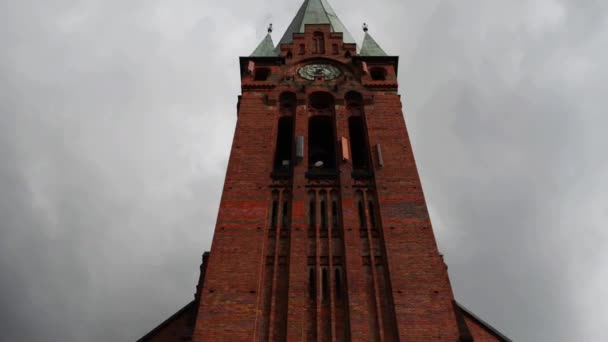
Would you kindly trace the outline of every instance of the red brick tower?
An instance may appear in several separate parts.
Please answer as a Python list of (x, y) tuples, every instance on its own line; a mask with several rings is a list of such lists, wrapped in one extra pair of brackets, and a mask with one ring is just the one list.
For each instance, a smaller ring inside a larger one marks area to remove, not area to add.
[[(397, 82), (398, 57), (388, 56), (367, 32), (360, 50), (325, 0), (306, 0), (276, 48), (269, 33), (251, 56), (241, 58), (242, 93), (237, 106), (238, 119), (211, 251), (204, 265), (195, 301), (177, 314), (141, 340), (244, 341), (432, 341), (503, 341), (504, 337), (455, 303), (446, 267), (438, 251), (407, 132)], [(180, 333), (171, 335), (170, 328)]]

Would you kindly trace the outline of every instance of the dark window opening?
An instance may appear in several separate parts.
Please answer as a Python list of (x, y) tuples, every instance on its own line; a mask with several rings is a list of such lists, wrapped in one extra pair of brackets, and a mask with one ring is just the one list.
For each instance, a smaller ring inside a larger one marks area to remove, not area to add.
[(340, 269), (336, 268), (334, 278), (335, 276), (335, 288), (336, 298), (337, 300), (341, 300), (342, 296), (342, 285), (341, 274)]
[(337, 229), (338, 227), (338, 214), (337, 205), (337, 201), (334, 199), (332, 202), (332, 223), (333, 229)]
[(323, 268), (322, 273), (322, 301), (323, 303), (327, 303), (329, 298), (329, 294), (328, 273), (326, 268)]
[(309, 197), (309, 227), (311, 228), (315, 228), (316, 224), (316, 211), (315, 194), (310, 192)]
[(324, 230), (326, 230), (328, 226), (327, 225), (327, 216), (326, 201), (323, 199), (321, 199), (320, 204), (321, 224), (321, 228)]
[(316, 53), (321, 54), (325, 53), (325, 47), (324, 36), (322, 32), (314, 32), (313, 37), (313, 53)]
[(386, 71), (384, 68), (376, 67), (375, 67), (370, 70), (370, 72), (371, 78), (374, 80), (386, 80)]
[(271, 215), (271, 229), (276, 229), (277, 225), (278, 203), (276, 200), (273, 200), (272, 204)]
[(299, 47), (299, 54), (305, 54), (305, 46), (304, 44), (300, 44)]
[(344, 96), (347, 107), (359, 107), (361, 106), (363, 102), (363, 98), (361, 94), (357, 92), (353, 91), (347, 92)]
[(255, 71), (254, 80), (257, 81), (266, 81), (269, 77), (271, 72), (269, 68), (256, 68)]
[(275, 171), (289, 171), (291, 166), (292, 159), (293, 141), (293, 117), (281, 117), (279, 120), (278, 127), (276, 147), (276, 151), (274, 167)]
[[(287, 198), (286, 198), (283, 201), (282, 212), (282, 223), (283, 229), (287, 229), (289, 226), (289, 213), (288, 208), (289, 202)], [(284, 197), (288, 196), (286, 195), (284, 195)]]
[(353, 169), (358, 170), (367, 169), (369, 165), (368, 154), (363, 118), (359, 116), (353, 116), (348, 120), (349, 126), (349, 130)]
[(358, 200), (358, 208), (359, 224), (361, 229), (365, 229), (366, 227), (366, 223), (365, 210), (364, 205), (362, 200)]
[(276, 229), (277, 227), (278, 222), (279, 198), (279, 192), (275, 190), (276, 191), (272, 191), (272, 201), (270, 217), (270, 223), (271, 229)]
[(333, 49), (332, 53), (335, 55), (339, 54), (339, 48), (337, 44), (333, 44), (332, 47), (332, 51)]
[(309, 98), (309, 105), (315, 109), (320, 110), (327, 110), (332, 108), (333, 106), (333, 98), (331, 94), (324, 92), (314, 92)]
[(333, 121), (331, 117), (325, 116), (315, 116), (310, 119), (309, 124), (309, 131), (308, 140), (309, 144), (308, 149), (309, 169), (316, 170), (334, 170), (336, 165), (334, 136), (333, 127)]
[(369, 213), (370, 219), (371, 228), (374, 229), (376, 228), (376, 220), (374, 208), (374, 205), (372, 201), (369, 201), (368, 206)]
[(345, 55), (343, 56), (346, 58), (351, 58), (351, 56), (352, 56), (350, 51), (346, 51)]
[(280, 95), (279, 100), (281, 110), (282, 109), (294, 109), (297, 101), (296, 95), (292, 92), (284, 92)]
[(287, 59), (291, 59), (293, 56), (291, 51), (289, 51), (286, 55), (286, 57)]
[(308, 288), (309, 298), (314, 298), (316, 294), (315, 274), (315, 269), (313, 268), (309, 268), (309, 284)]

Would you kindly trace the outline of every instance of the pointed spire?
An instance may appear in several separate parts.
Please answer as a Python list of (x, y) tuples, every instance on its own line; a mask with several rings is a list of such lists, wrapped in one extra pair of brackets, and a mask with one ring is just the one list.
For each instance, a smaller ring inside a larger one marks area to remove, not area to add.
[(271, 35), (272, 31), (273, 31), (272, 24), (269, 24), (268, 31), (266, 36), (253, 52), (250, 56), (253, 57), (273, 57), (278, 56), (274, 46)]
[(364, 37), (360, 52), (359, 53), (360, 56), (388, 56), (384, 51), (379, 45), (371, 36), (368, 32), (369, 29), (367, 24), (365, 22), (363, 25)]
[(343, 32), (343, 39), (345, 43), (355, 43), (355, 41), (342, 23), (338, 18), (336, 14), (329, 4), (327, 0), (305, 0), (280, 41), (279, 44), (291, 43), (292, 39), (293, 33), (303, 33), (306, 24), (330, 24), (332, 32)]

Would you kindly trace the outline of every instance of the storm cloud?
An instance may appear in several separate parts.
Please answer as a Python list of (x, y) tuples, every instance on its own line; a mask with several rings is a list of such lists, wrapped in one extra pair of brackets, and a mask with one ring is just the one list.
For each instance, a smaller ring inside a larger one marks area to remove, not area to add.
[[(250, 54), (265, 33), (266, 24), (273, 22), (277, 42), (302, 1), (98, 0), (0, 0), (0, 330), (5, 341), (134, 341), (193, 299), (202, 251), (209, 250), (235, 122), (239, 81), (238, 56)], [(331, 0), (332, 6), (359, 43), (362, 38), (361, 23), (368, 22), (371, 33), (388, 54), (400, 56), (399, 80), (406, 119), (440, 249), (446, 260), (457, 300), (515, 341), (606, 341), (608, 316), (608, 157), (606, 81), (608, 77), (608, 2), (586, 0), (442, 1), (394, 1)]]

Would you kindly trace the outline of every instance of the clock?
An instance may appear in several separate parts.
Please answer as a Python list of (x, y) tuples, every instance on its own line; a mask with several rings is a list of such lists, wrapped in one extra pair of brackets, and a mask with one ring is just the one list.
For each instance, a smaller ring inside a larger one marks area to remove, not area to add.
[(321, 76), (326, 80), (331, 80), (335, 79), (340, 76), (341, 72), (339, 68), (329, 64), (309, 64), (300, 68), (298, 72), (301, 77), (308, 80), (315, 80)]

